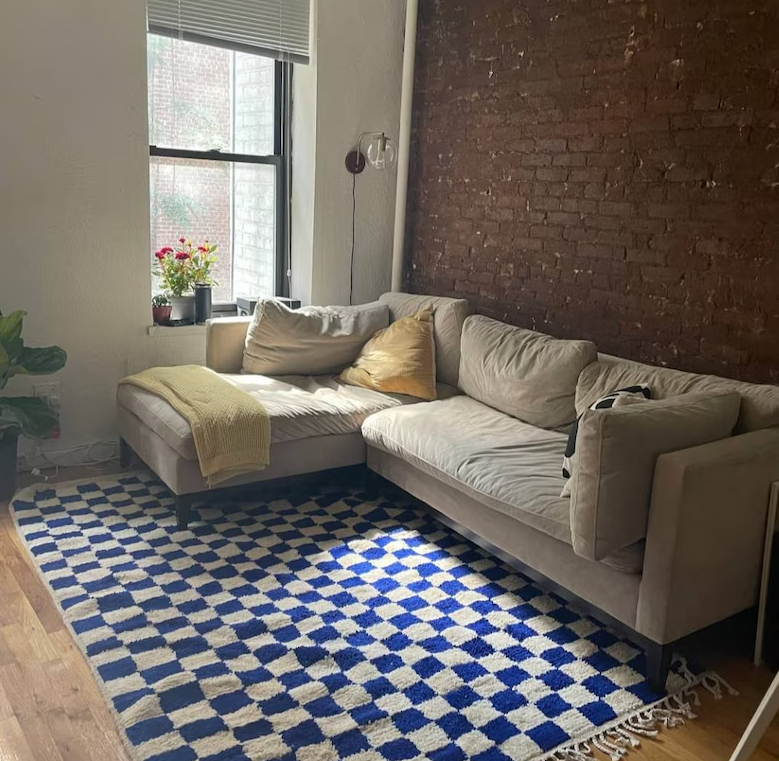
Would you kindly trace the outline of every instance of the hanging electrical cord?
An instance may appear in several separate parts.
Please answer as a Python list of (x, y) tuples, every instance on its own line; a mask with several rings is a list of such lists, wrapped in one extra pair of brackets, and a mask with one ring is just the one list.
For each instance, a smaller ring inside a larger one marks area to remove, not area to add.
[[(350, 266), (349, 305), (354, 303), (354, 279), (356, 240), (356, 176), (363, 172), (368, 163), (375, 169), (382, 171), (394, 165), (397, 153), (394, 142), (383, 132), (362, 132), (358, 138), (356, 148), (348, 153), (345, 160), (346, 169), (352, 176), (352, 232)], [(367, 157), (362, 151), (363, 140), (367, 137), (372, 138), (372, 143), (368, 146)]]
[(349, 303), (351, 306), (353, 303), (354, 271), (356, 239), (356, 174), (352, 174), (352, 233), (351, 244), (350, 267)]
[[(118, 455), (118, 446), (116, 441), (101, 440), (84, 445), (74, 447), (54, 453), (58, 461), (44, 451), (39, 442), (36, 442), (32, 457), (38, 462), (44, 462), (45, 466), (33, 467), (30, 472), (37, 477), (42, 478), (46, 481), (56, 479), (59, 475), (61, 468), (87, 467), (93, 468), (116, 460)], [(110, 454), (104, 457), (95, 457), (92, 453), (98, 447), (104, 447), (110, 449)], [(72, 458), (72, 456), (85, 452), (86, 459)], [(54, 472), (48, 474), (43, 472), (44, 467), (54, 468)]]

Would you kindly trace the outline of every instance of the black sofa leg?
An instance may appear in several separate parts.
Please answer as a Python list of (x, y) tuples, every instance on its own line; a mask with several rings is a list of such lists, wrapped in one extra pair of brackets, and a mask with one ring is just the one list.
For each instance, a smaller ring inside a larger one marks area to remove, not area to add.
[(120, 465), (123, 469), (129, 467), (133, 459), (134, 452), (129, 445), (124, 439), (120, 438), (119, 441), (119, 455)]
[(189, 520), (190, 512), (193, 500), (192, 495), (177, 495), (175, 498), (175, 509), (177, 520), (177, 527), (181, 530), (187, 529)]
[(666, 691), (666, 682), (670, 668), (673, 649), (671, 645), (660, 645), (656, 643), (648, 643), (646, 648), (647, 670), (648, 684), (653, 691), (664, 695)]

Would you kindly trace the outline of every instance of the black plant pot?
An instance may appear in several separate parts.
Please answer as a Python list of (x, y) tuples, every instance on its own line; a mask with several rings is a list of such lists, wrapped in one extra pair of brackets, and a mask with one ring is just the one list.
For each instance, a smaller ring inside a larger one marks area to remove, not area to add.
[(212, 308), (212, 290), (211, 286), (202, 284), (196, 284), (195, 289), (195, 322), (198, 324), (203, 324), (211, 318)]
[(7, 434), (4, 436), (0, 437), (0, 502), (5, 501), (9, 501), (14, 495), (16, 488), (17, 452), (18, 437), (15, 435)]

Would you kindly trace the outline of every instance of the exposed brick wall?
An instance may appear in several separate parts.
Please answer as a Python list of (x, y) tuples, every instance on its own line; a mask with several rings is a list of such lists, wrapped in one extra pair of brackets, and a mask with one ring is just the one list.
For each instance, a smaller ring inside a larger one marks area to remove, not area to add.
[(560, 336), (592, 338), (603, 351), (644, 361), (759, 381), (779, 381), (779, 2), (757, 0), (522, 0), (422, 0), (415, 101), (414, 151), (409, 206), (409, 236), (413, 255), (405, 274), (411, 291), (468, 297), (483, 314)]

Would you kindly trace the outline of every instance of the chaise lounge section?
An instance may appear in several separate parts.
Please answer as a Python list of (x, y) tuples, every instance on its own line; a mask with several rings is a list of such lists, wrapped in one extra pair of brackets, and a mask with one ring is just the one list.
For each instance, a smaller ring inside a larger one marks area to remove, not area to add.
[[(231, 383), (245, 390), (263, 403), (271, 421), (271, 464), (264, 470), (238, 477), (219, 485), (218, 491), (245, 485), (362, 464), (368, 459), (361, 425), (368, 416), (383, 409), (419, 402), (408, 396), (381, 393), (340, 383), (331, 375), (264, 376), (242, 373), (245, 342), (252, 318), (215, 319), (208, 323), (206, 338), (206, 365)], [(135, 386), (120, 385), (117, 392), (117, 412), (123, 462), (128, 462), (133, 452), (156, 473), (175, 495), (179, 525), (186, 527), (193, 500), (211, 491), (201, 474), (191, 430), (186, 420), (164, 400)], [(465, 300), (426, 298), (425, 303), (436, 307), (435, 324), (439, 399), (456, 393), (461, 328), (471, 309)], [(384, 313), (383, 328), (401, 317), (416, 314), (419, 298), (400, 294), (384, 294), (378, 302), (353, 309), (367, 311), (381, 307)]]

